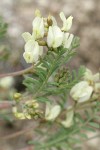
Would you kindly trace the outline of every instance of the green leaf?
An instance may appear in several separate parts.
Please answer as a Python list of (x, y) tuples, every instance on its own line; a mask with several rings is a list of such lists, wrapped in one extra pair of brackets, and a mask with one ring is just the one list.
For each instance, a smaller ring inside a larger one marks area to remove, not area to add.
[(95, 129), (91, 128), (93, 127), (84, 126), (83, 129), (87, 131), (95, 132)]
[(76, 38), (75, 36), (72, 42), (72, 46), (71, 44), (72, 48), (75, 48), (79, 46), (80, 44), (80, 38), (76, 36)]
[(100, 128), (100, 124), (95, 122), (89, 122), (89, 125), (96, 128)]
[(47, 98), (45, 97), (37, 97), (37, 100), (44, 103), (49, 102), (51, 101)]
[(5, 35), (7, 31), (8, 24), (4, 22), (3, 18), (0, 16), (0, 38), (3, 38)]
[(87, 134), (83, 133), (78, 133), (80, 134), (78, 135), (84, 139), (88, 139), (88, 138)]
[(78, 118), (78, 121), (81, 121), (79, 122), (84, 123), (84, 121), (80, 114), (78, 112), (77, 114), (76, 112), (75, 117), (76, 123)]

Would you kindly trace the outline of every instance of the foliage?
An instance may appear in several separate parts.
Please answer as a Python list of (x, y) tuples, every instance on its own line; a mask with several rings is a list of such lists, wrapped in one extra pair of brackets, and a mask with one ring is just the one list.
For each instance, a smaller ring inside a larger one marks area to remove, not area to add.
[(0, 61), (6, 61), (8, 59), (9, 51), (8, 53), (8, 48), (3, 44), (2, 44), (6, 35), (8, 26), (8, 24), (4, 22), (3, 18), (0, 16)]
[(0, 39), (2, 39), (5, 35), (7, 31), (7, 27), (8, 27), (7, 23), (4, 22), (2, 17), (0, 15)]
[[(61, 19), (63, 22), (63, 27), (61, 30), (58, 26), (52, 25), (53, 21), (52, 16), (48, 16), (48, 18), (43, 20), (39, 11), (36, 11), (37, 16), (33, 22), (33, 31), (32, 36), (30, 33), (26, 32), (22, 35), (26, 43), (25, 46), (25, 51), (23, 56), (27, 63), (32, 63), (32, 67), (23, 71), (21, 71), (24, 76), (23, 84), (24, 84), (27, 90), (22, 93), (15, 93), (13, 97), (15, 101), (15, 105), (12, 110), (15, 116), (19, 119), (34, 119), (34, 124), (37, 119), (38, 124), (35, 130), (34, 128), (35, 135), (37, 140), (29, 141), (28, 144), (33, 144), (36, 150), (67, 150), (80, 149), (81, 143), (88, 140), (87, 131), (94, 132), (100, 128), (99, 120), (100, 104), (99, 100), (100, 96), (100, 92), (98, 92), (99, 87), (97, 82), (100, 82), (99, 73), (92, 75), (91, 71), (82, 66), (80, 66), (78, 70), (74, 69), (70, 69), (69, 64), (70, 60), (74, 57), (76, 53), (76, 49), (79, 45), (79, 38), (72, 35), (73, 34), (66, 33), (67, 27), (71, 27), (73, 17), (71, 15), (67, 20), (62, 12), (60, 13)], [(86, 91), (84, 92), (84, 88), (74, 88), (73, 100), (71, 100), (70, 93), (71, 89), (77, 84), (83, 82), (87, 83), (88, 87), (92, 89), (91, 94), (87, 100), (88, 92)], [(0, 41), (6, 33), (7, 28), (7, 24), (0, 18)], [(9, 90), (12, 86), (9, 79), (8, 80), (2, 79), (4, 80), (0, 80), (0, 88), (4, 90)], [(12, 123), (12, 117), (10, 120), (8, 116), (1, 114), (0, 116), (11, 123)], [(60, 40), (63, 40), (63, 36), (65, 34), (66, 43), (60, 43), (57, 35), (58, 31)], [(7, 59), (3, 49), (0, 53), (3, 54), (0, 60)], [(39, 48), (42, 46), (46, 46), (47, 50), (43, 53), (42, 49)], [(44, 33), (44, 24), (43, 24), (45, 20), (46, 27), (45, 27), (48, 32)], [(47, 42), (43, 39), (47, 36)], [(6, 82), (5, 86), (2, 84), (5, 80)], [(83, 95), (79, 95), (81, 90)], [(85, 100), (83, 101), (84, 96), (85, 94)], [(56, 35), (51, 37), (50, 35)], [(41, 23), (41, 28), (39, 27)], [(48, 43), (48, 39), (50, 40)], [(69, 103), (71, 104), (69, 107)], [(7, 86), (8, 81), (8, 88)]]

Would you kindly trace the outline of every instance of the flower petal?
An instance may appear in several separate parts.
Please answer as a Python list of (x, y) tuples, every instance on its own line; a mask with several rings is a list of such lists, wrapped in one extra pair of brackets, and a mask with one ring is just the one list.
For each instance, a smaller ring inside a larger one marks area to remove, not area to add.
[(47, 42), (49, 47), (57, 48), (58, 47), (62, 44), (63, 38), (63, 33), (58, 26), (53, 26), (51, 27), (50, 25), (47, 38)]
[(70, 48), (71, 44), (73, 40), (74, 36), (73, 34), (65, 33), (64, 35), (64, 39), (63, 44), (64, 42), (64, 48)]
[(24, 32), (22, 35), (22, 36), (25, 41), (26, 42), (27, 42), (33, 38), (34, 41), (34, 39), (30, 33), (28, 32)]
[(61, 111), (61, 109), (60, 105), (56, 105), (53, 107), (49, 104), (46, 105), (45, 119), (49, 121), (53, 121), (57, 118)]
[(63, 25), (62, 30), (65, 31), (69, 31), (72, 25), (72, 21), (73, 17), (71, 16), (66, 19), (66, 18), (63, 12), (61, 12), (60, 15), (61, 20), (63, 21)]
[(38, 60), (41, 53), (41, 56), (43, 52), (41, 52), (41, 50), (37, 42), (35, 41), (29, 40), (25, 45), (25, 51), (23, 55), (23, 56), (27, 63), (31, 63), (35, 62), (35, 64)]
[(84, 81), (82, 81), (78, 83), (73, 87), (72, 88), (70, 92), (71, 97), (75, 100), (79, 102), (83, 102), (89, 100), (91, 96), (93, 91), (93, 87), (91, 86), (89, 86), (88, 82)]
[(43, 38), (44, 34), (44, 25), (43, 18), (39, 17), (35, 17), (35, 19), (34, 19), (32, 24), (33, 26), (33, 34), (35, 39)]
[(66, 116), (66, 120), (62, 121), (61, 124), (66, 128), (68, 128), (72, 126), (73, 124), (74, 111), (72, 109), (68, 109), (67, 112)]

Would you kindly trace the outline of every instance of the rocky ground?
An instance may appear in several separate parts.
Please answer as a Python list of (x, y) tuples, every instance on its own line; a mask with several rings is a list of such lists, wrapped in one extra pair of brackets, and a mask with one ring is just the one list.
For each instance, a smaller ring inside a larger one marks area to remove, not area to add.
[[(84, 65), (89, 68), (94, 72), (98, 72), (100, 65), (100, 13), (100, 0), (54, 0), (22, 0), (0, 0), (0, 14), (9, 25), (8, 30), (8, 38), (6, 42), (6, 43), (10, 45), (11, 58), (8, 63), (2, 64), (0, 61), (0, 71), (3, 72), (7, 72), (12, 71), (19, 70), (26, 67), (26, 64), (22, 57), (23, 48), (24, 44), (21, 34), (26, 31), (32, 32), (31, 31), (31, 29), (32, 21), (34, 17), (34, 12), (36, 8), (40, 9), (43, 15), (45, 16), (50, 13), (51, 14), (55, 16), (59, 21), (59, 12), (62, 11), (68, 16), (70, 15), (74, 16), (73, 26), (72, 29), (72, 33), (80, 37), (80, 46), (77, 51), (77, 55), (78, 54), (70, 64), (72, 68), (78, 68), (80, 64), (81, 65)], [(7, 140), (6, 145), (4, 141), (3, 141), (0, 147), (0, 150), (17, 150), (18, 148), (15, 143), (19, 144), (25, 145), (25, 141), (26, 140), (22, 140), (23, 142), (20, 143), (20, 140), (16, 139), (12, 145), (12, 141)], [(99, 138), (91, 140), (87, 144), (86, 141), (83, 147), (83, 150), (100, 150), (99, 145), (98, 145), (100, 141)], [(3, 133), (5, 132), (1, 132), (1, 137)], [(12, 64), (13, 60), (15, 62)], [(2, 131), (4, 128), (0, 130)], [(13, 130), (15, 129), (11, 129), (9, 130)], [(6, 130), (9, 129), (8, 127)]]

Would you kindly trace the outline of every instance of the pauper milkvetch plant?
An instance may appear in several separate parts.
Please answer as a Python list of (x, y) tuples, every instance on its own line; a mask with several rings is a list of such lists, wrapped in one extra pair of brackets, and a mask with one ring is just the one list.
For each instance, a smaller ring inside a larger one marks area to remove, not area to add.
[(70, 33), (73, 17), (71, 16), (66, 19), (66, 18), (63, 12), (60, 13), (60, 17), (62, 21), (62, 27), (59, 27), (57, 22), (55, 18), (50, 14), (47, 18), (43, 18), (39, 10), (36, 10), (35, 14), (36, 16), (32, 23), (32, 33), (26, 32), (22, 34), (22, 36), (25, 42), (25, 50), (23, 56), (27, 64), (28, 62), (32, 66), (16, 75), (24, 74), (24, 79), (23, 83), (26, 87), (26, 91), (23, 93), (15, 93), (13, 97), (16, 103), (13, 107), (12, 111), (14, 115), (17, 119), (31, 119), (35, 122), (39, 121), (40, 126), (35, 130), (36, 134), (39, 134), (39, 140), (34, 140), (29, 142), (30, 144), (34, 144), (36, 150), (50, 150), (54, 149), (65, 150), (69, 150), (78, 149), (79, 143), (83, 141), (87, 137), (85, 131), (93, 131), (99, 127), (99, 121), (98, 121), (100, 110), (100, 74), (98, 73), (94, 74), (88, 69), (84, 67), (80, 67), (78, 71), (72, 70), (68, 68), (68, 64), (71, 59), (76, 53), (75, 48), (79, 46), (79, 38)]

